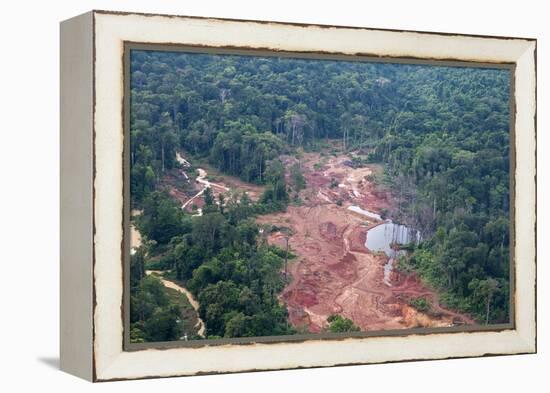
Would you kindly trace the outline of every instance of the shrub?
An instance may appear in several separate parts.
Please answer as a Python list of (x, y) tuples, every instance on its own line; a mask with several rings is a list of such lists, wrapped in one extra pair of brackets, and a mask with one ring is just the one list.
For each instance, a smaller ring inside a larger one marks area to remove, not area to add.
[(431, 310), (431, 305), (429, 301), (426, 298), (422, 297), (418, 297), (416, 298), (411, 298), (409, 301), (409, 305), (421, 312), (427, 312)]
[(352, 320), (342, 317), (343, 316), (333, 314), (328, 317), (327, 320), (329, 323), (329, 331), (334, 333), (353, 332), (360, 331), (360, 328), (355, 325)]

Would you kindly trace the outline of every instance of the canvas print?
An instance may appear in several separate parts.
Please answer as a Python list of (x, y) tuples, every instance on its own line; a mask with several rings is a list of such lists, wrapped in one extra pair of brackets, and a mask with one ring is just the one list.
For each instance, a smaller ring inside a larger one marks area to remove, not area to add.
[(130, 93), (128, 166), (130, 182), (129, 215), (130, 258), (129, 271), (130, 343), (144, 343), (306, 335), (354, 334), (420, 328), (487, 326), (510, 322), (510, 269), (510, 109), (512, 73), (509, 68), (439, 64), (412, 64), (348, 59), (304, 58), (251, 54), (213, 54), (187, 51), (131, 49), (128, 80)]

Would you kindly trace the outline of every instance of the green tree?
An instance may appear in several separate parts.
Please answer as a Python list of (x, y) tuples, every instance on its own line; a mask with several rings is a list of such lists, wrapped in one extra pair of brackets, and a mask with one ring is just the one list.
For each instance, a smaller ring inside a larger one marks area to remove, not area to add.
[(485, 323), (488, 324), (490, 319), (491, 303), (493, 298), (501, 289), (498, 281), (492, 278), (489, 278), (484, 280), (474, 279), (469, 283), (469, 289), (473, 291), (473, 297), (480, 300), (484, 301), (485, 305)]
[(333, 314), (326, 319), (329, 323), (329, 331), (333, 333), (338, 333), (353, 332), (360, 331), (360, 328), (355, 325), (350, 319), (342, 317), (343, 316)]
[(143, 234), (149, 239), (153, 240), (161, 244), (165, 244), (169, 242), (171, 238), (181, 233), (184, 228), (183, 221), (183, 213), (181, 209), (177, 207), (174, 201), (162, 192), (156, 191), (148, 195), (143, 204), (143, 211), (137, 223), (140, 231)]
[(294, 189), (298, 192), (306, 188), (306, 181), (299, 164), (294, 164), (290, 169), (291, 176), (293, 185), (294, 185)]

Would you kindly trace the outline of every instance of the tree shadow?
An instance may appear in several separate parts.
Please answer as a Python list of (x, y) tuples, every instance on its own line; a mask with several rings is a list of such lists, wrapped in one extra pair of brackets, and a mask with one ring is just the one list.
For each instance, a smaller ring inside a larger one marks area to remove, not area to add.
[(51, 368), (56, 369), (58, 370), (60, 367), (60, 361), (59, 357), (39, 357), (37, 360), (42, 363)]

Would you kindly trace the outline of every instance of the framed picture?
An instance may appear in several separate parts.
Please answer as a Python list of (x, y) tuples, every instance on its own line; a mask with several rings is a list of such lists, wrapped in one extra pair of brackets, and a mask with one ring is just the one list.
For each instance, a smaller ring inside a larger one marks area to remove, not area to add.
[(536, 352), (536, 157), (536, 40), (347, 27), (93, 11), (61, 23), (61, 368), (78, 376), (97, 381), (527, 353)]

